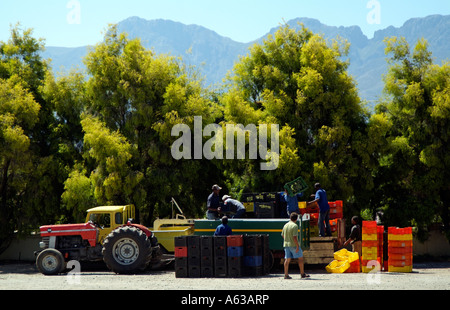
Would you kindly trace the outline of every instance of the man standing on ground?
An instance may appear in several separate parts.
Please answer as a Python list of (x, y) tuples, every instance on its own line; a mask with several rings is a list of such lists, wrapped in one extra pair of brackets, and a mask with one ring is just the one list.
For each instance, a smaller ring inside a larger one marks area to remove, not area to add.
[(296, 223), (298, 219), (298, 214), (294, 212), (290, 216), (290, 220), (283, 228), (282, 232), (282, 236), (284, 240), (283, 246), (285, 251), (285, 260), (284, 265), (285, 279), (292, 279), (289, 275), (289, 266), (292, 259), (298, 259), (298, 263), (300, 270), (301, 278), (309, 278), (309, 275), (305, 274), (304, 269), (303, 252), (299, 244), (299, 240), (298, 235), (299, 228)]
[(357, 252), (359, 255), (360, 262), (361, 264), (362, 250), (362, 240), (361, 227), (359, 224), (359, 217), (357, 216), (353, 216), (351, 220), (352, 225), (351, 232), (349, 239), (344, 242), (343, 247), (346, 247), (350, 242), (352, 245), (352, 250), (353, 252)]
[(320, 210), (318, 223), (319, 229), (319, 236), (321, 237), (325, 236), (325, 231), (327, 236), (331, 236), (331, 227), (329, 221), (330, 206), (329, 205), (327, 195), (325, 190), (321, 188), (320, 183), (316, 183), (315, 186), (316, 193), (315, 196), (315, 200), (308, 203), (311, 204), (317, 202)]

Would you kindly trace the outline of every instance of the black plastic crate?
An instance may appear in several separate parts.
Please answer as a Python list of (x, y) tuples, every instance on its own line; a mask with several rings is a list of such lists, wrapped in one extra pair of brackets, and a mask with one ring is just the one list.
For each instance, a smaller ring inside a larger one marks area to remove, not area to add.
[(257, 202), (265, 202), (265, 194), (263, 193), (255, 193), (254, 196), (254, 201)]
[(240, 268), (242, 269), (244, 265), (244, 257), (242, 256), (240, 257), (228, 257), (228, 267), (231, 268)]
[(200, 240), (200, 244), (201, 248), (213, 248), (214, 246), (214, 236), (201, 236)]
[(249, 245), (245, 247), (244, 252), (244, 256), (262, 256), (263, 254), (263, 250), (261, 246), (259, 246)]
[(187, 236), (179, 236), (174, 238), (174, 243), (175, 247), (187, 247)]
[(275, 192), (270, 192), (266, 193), (263, 193), (264, 197), (264, 202), (276, 202), (277, 200), (277, 193)]
[(204, 278), (213, 278), (214, 276), (214, 268), (212, 267), (201, 267), (201, 277)]
[(200, 253), (200, 254), (203, 258), (203, 256), (208, 256), (212, 258), (214, 257), (214, 248), (212, 247), (202, 247)]
[(252, 193), (243, 193), (241, 196), (240, 202), (241, 201), (243, 203), (251, 202), (255, 202), (255, 195)]
[(201, 257), (199, 256), (188, 256), (188, 264), (189, 268), (191, 266), (195, 266), (200, 267), (201, 265)]
[(228, 270), (228, 277), (233, 278), (238, 278), (243, 276), (243, 269), (241, 268), (236, 268), (230, 267)]
[(201, 270), (200, 266), (191, 266), (191, 264), (188, 268), (188, 272), (189, 278), (200, 278), (201, 276)]
[(275, 202), (256, 202), (255, 205), (255, 214), (257, 218), (275, 218)]
[(180, 267), (182, 267), (187, 268), (188, 266), (188, 258), (186, 257), (176, 257), (175, 260), (175, 268)]
[(200, 246), (200, 236), (192, 235), (188, 236), (187, 237), (187, 246), (190, 247), (194, 247), (199, 248)]
[(176, 278), (188, 278), (188, 267), (175, 267), (175, 274)]
[(225, 236), (216, 236), (213, 238), (214, 242), (214, 247), (223, 246), (223, 247), (227, 247), (227, 237)]
[(228, 273), (227, 272), (227, 267), (221, 266), (215, 266), (214, 271), (215, 278), (216, 277), (227, 277)]
[(225, 256), (218, 256), (220, 257), (215, 257), (214, 260), (214, 266), (219, 267), (225, 267), (226, 269), (227, 265), (227, 257)]
[(247, 246), (257, 246), (261, 247), (263, 243), (263, 235), (245, 235), (244, 238), (244, 245)]
[(244, 271), (244, 275), (246, 276), (253, 277), (259, 277), (264, 275), (263, 271), (263, 267), (262, 266), (260, 267), (245, 267)]
[(202, 256), (201, 259), (201, 267), (213, 267), (214, 265), (214, 258), (211, 256)]
[(227, 247), (222, 246), (218, 246), (214, 248), (214, 257), (227, 257)]

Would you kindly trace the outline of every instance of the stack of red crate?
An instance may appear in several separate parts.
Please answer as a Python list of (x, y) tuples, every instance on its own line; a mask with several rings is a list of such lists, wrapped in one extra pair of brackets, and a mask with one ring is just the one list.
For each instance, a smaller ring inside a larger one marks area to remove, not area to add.
[(388, 272), (412, 272), (413, 258), (413, 246), (412, 227), (404, 228), (388, 227)]
[(382, 270), (383, 266), (383, 255), (384, 233), (384, 226), (382, 225), (378, 225), (377, 228), (377, 239), (378, 245), (377, 243), (378, 248), (377, 253), (378, 256), (377, 259), (380, 264)]
[(340, 201), (330, 202), (329, 201), (330, 208), (330, 212), (329, 214), (330, 220), (341, 219), (343, 218), (343, 201), (339, 200)]
[[(330, 220), (331, 232), (334, 233), (338, 231), (340, 222), (343, 218), (343, 201), (337, 201), (333, 202), (329, 202), (330, 207), (330, 211), (329, 216)], [(300, 208), (301, 214), (310, 214), (310, 218), (311, 236), (318, 235), (318, 230), (319, 208), (318, 204), (315, 203), (305, 208)]]

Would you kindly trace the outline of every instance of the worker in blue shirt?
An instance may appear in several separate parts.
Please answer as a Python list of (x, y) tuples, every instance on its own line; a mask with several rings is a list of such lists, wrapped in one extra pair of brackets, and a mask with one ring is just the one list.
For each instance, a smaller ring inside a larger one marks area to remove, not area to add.
[(315, 194), (315, 200), (308, 202), (308, 205), (317, 202), (320, 210), (319, 215), (319, 220), (318, 224), (319, 228), (319, 236), (324, 237), (326, 231), (326, 236), (331, 236), (331, 227), (329, 221), (329, 216), (330, 208), (326, 192), (321, 186), (320, 183), (316, 183), (315, 186), (316, 193)]
[(287, 203), (287, 217), (289, 218), (291, 213), (296, 212), (294, 213), (300, 214), (299, 203), (299, 198), (300, 198), (304, 195), (301, 193), (297, 194), (293, 196), (290, 196), (287, 191), (286, 189), (285, 192), (282, 194), (281, 195), (282, 199)]
[(229, 212), (233, 214), (232, 218), (242, 218), (246, 211), (246, 210), (243, 204), (227, 195), (226, 195), (222, 198), (224, 202), (224, 209)]
[(215, 236), (227, 236), (232, 235), (232, 230), (230, 226), (228, 224), (228, 217), (224, 216), (221, 221), (222, 221), (222, 224), (217, 227), (215, 232), (214, 235)]

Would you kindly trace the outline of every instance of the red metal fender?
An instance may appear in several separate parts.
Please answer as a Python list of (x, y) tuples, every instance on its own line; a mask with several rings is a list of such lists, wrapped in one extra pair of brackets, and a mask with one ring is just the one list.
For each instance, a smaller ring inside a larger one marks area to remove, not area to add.
[(54, 225), (48, 225), (40, 227), (40, 232), (42, 237), (70, 236), (80, 235), (84, 240), (88, 240), (89, 244), (93, 247), (95, 247), (97, 238), (98, 230), (93, 224), (89, 223), (83, 224), (76, 224)]
[(152, 236), (152, 232), (146, 227), (142, 225), (138, 224), (134, 224), (133, 222), (133, 224), (129, 222), (128, 221), (126, 226), (128, 226), (135, 227), (141, 230), (145, 233), (148, 238), (150, 238)]

